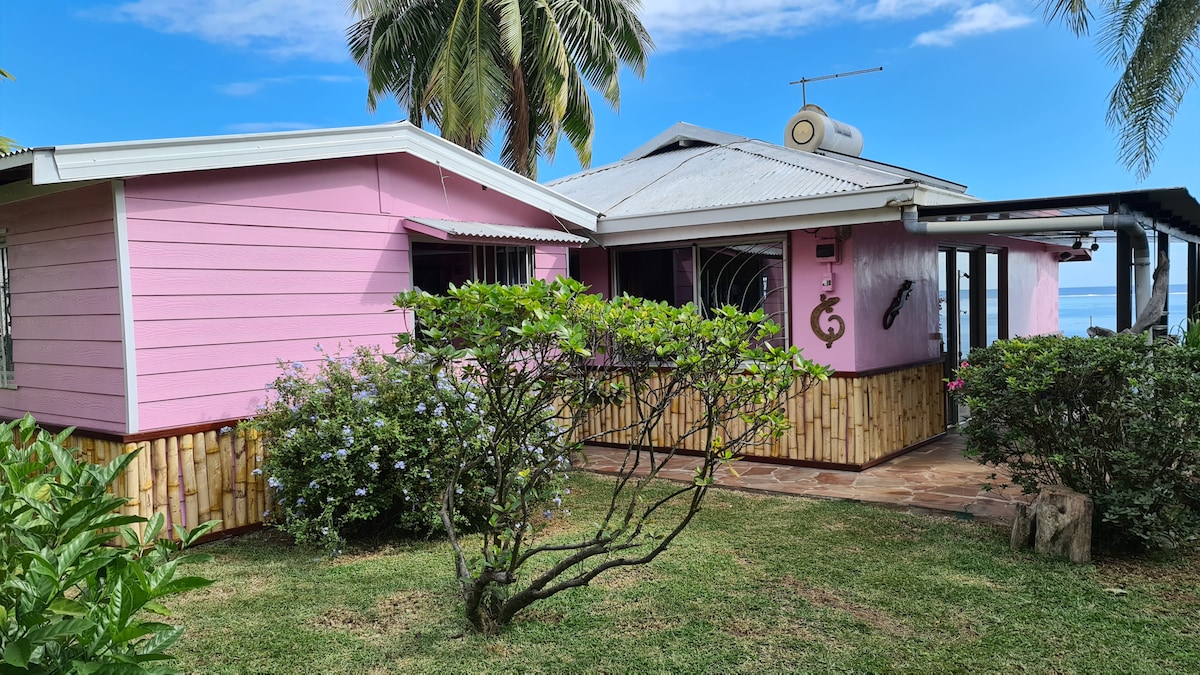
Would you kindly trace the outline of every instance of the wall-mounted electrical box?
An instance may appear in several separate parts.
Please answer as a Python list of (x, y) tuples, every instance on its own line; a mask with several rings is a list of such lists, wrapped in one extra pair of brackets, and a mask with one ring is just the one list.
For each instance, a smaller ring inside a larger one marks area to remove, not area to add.
[(833, 240), (820, 240), (816, 243), (815, 250), (815, 256), (816, 262), (825, 263), (831, 263), (835, 264), (840, 263), (841, 247), (840, 242)]

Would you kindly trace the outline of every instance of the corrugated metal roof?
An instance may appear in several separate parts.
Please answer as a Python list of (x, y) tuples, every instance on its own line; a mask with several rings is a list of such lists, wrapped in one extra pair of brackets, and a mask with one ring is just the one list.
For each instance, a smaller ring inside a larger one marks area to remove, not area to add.
[[(588, 242), (587, 238), (555, 230), (476, 222), (447, 220), (427, 218), (407, 218), (406, 221), (438, 231), (425, 233), (442, 238), (488, 239), (581, 245)], [(421, 227), (411, 228), (420, 231)]]
[(677, 132), (695, 128), (690, 125), (677, 125), (656, 137), (671, 140), (663, 147), (630, 154), (630, 158), (617, 163), (557, 180), (549, 183), (556, 191), (599, 210), (607, 217), (624, 217), (805, 198), (915, 182), (913, 173), (904, 171), (891, 172), (872, 162), (855, 163), (846, 159), (795, 150), (761, 141), (729, 136), (737, 140), (720, 144), (709, 143)]

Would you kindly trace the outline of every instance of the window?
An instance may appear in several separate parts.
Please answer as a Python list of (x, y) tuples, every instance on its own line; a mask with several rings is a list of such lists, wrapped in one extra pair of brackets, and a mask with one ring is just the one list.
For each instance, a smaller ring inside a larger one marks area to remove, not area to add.
[(532, 275), (533, 256), (531, 247), (520, 246), (471, 245), (413, 242), (412, 247), (412, 270), (414, 287), (435, 294), (445, 293), (450, 284), (460, 285), (472, 280), (511, 285), (528, 283)]
[(783, 241), (732, 243), (618, 251), (616, 255), (616, 291), (678, 306), (694, 301), (706, 314), (713, 308), (732, 305), (745, 312), (762, 309), (785, 330), (768, 341), (775, 346), (786, 346), (787, 308), (785, 255)]
[(14, 365), (12, 350), (13, 346), (12, 337), (12, 318), (10, 301), (11, 296), (7, 241), (6, 231), (0, 230), (0, 282), (3, 286), (0, 290), (0, 338), (0, 347), (2, 359), (0, 375), (0, 387), (11, 387), (16, 386), (13, 379)]

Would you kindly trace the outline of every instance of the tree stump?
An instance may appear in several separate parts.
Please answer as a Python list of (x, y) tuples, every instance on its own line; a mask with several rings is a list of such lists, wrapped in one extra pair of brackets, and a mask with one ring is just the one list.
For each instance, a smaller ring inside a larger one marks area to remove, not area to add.
[(1094, 506), (1091, 498), (1062, 486), (1046, 486), (1032, 505), (1018, 504), (1010, 538), (1010, 545), (1014, 550), (1032, 546), (1039, 555), (1067, 558), (1075, 563), (1088, 563), (1091, 559), (1091, 530)]

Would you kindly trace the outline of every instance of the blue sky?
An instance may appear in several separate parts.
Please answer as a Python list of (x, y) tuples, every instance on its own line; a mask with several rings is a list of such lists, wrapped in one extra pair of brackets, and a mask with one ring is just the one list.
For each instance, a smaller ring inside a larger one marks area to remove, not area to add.
[[(801, 105), (801, 91), (787, 83), (805, 77), (883, 66), (882, 72), (810, 84), (807, 98), (838, 119), (858, 127), (865, 138), (864, 156), (967, 184), (972, 195), (996, 199), (1184, 185), (1200, 196), (1200, 93), (1192, 91), (1151, 176), (1141, 183), (1116, 162), (1115, 134), (1104, 125), (1107, 94), (1117, 76), (1091, 39), (1078, 39), (1059, 26), (1045, 26), (1038, 7), (1025, 2), (945, 0), (645, 0), (643, 18), (658, 45), (644, 80), (624, 77), (620, 114), (598, 109), (593, 165), (611, 162), (678, 120), (779, 143), (785, 122)], [(53, 0), (7, 0), (0, 4), (0, 63), (17, 81), (0, 83), (0, 133), (28, 146), (382, 123), (403, 118), (393, 101), (385, 102), (374, 115), (365, 108), (365, 80), (345, 52), (342, 34), (349, 21), (343, 0), (162, 0), (57, 2)], [(1102, 248), (1098, 263), (1063, 266), (1063, 286), (1109, 283), (1111, 260)], [(557, 159), (541, 169), (543, 181), (580, 169), (565, 143)]]

